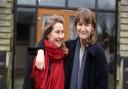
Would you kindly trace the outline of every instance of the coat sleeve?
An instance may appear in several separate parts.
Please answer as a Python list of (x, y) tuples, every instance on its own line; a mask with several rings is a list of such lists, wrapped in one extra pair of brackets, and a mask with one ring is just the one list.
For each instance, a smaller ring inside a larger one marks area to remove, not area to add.
[(32, 69), (32, 67), (35, 55), (36, 55), (36, 50), (34, 48), (30, 48), (29, 47), (28, 52), (27, 56), (28, 54), (26, 63), (25, 67), (24, 78), (23, 89), (34, 89), (34, 82), (30, 77)]
[(41, 40), (38, 44), (38, 47), (32, 47), (28, 48), (28, 52), (27, 57), (25, 68), (24, 76), (23, 89), (34, 89), (34, 84), (35, 86), (34, 79), (33, 81), (30, 77), (32, 69), (34, 58), (36, 56), (38, 49), (44, 49), (43, 43)]
[(67, 40), (69, 41), (65, 41), (66, 47), (70, 48), (75, 44), (77, 40)]
[(95, 85), (95, 89), (108, 89), (108, 67), (107, 62), (103, 48), (99, 47), (96, 53), (96, 57), (97, 61), (96, 60), (97, 64), (96, 62), (97, 66), (97, 69), (96, 72), (97, 70), (96, 74)]

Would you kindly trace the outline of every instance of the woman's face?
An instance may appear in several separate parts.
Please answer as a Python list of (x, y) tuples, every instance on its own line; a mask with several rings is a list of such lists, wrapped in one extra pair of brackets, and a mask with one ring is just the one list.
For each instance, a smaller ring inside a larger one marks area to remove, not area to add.
[(48, 41), (52, 44), (58, 47), (62, 47), (61, 46), (64, 40), (64, 31), (63, 24), (61, 23), (55, 23), (53, 26), (53, 28), (51, 32), (51, 33), (48, 34)]
[(85, 40), (90, 36), (92, 29), (92, 25), (90, 24), (86, 24), (78, 22), (76, 26), (76, 32), (77, 34), (80, 39)]

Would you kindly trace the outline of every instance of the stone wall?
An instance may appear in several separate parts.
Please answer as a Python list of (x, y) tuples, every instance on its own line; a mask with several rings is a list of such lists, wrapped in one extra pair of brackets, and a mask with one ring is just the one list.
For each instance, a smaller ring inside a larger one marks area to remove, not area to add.
[(120, 56), (123, 57), (128, 57), (128, 0), (123, 0), (120, 2), (120, 6), (119, 10), (120, 14), (119, 13), (120, 19), (120, 23), (119, 21), (120, 27)]
[(12, 45), (13, 41), (12, 43), (13, 33), (13, 15), (12, 11), (13, 7), (13, 0), (0, 0), (0, 51), (1, 53), (4, 52), (6, 53), (5, 62), (6, 62), (5, 65), (5, 72), (6, 70), (5, 74), (6, 78), (5, 76), (6, 80), (5, 78), (6, 89), (11, 89), (11, 82), (12, 66)]
[(118, 11), (119, 12), (118, 15), (119, 16), (118, 19), (119, 22), (118, 25), (119, 34), (118, 32), (119, 40), (119, 47), (118, 52), (119, 56), (118, 59), (120, 62), (118, 66), (117, 64), (117, 89), (127, 89), (128, 86), (127, 81), (128, 81), (127, 78), (128, 70), (127, 72), (128, 66), (123, 66), (127, 64), (125, 63), (128, 63), (128, 0), (118, 0), (118, 8), (119, 6)]

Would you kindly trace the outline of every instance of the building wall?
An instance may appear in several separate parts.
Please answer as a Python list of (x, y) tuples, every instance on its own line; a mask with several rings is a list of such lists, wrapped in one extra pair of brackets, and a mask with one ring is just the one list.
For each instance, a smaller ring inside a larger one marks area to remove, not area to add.
[(6, 67), (6, 75), (5, 75), (7, 79), (6, 80), (6, 85), (7, 83), (6, 87), (7, 89), (11, 89), (11, 78), (12, 64), (11, 65), (12, 61), (12, 46), (13, 30), (13, 15), (12, 11), (13, 5), (13, 0), (0, 0), (0, 52), (4, 52), (2, 51), (6, 52), (6, 57), (5, 61), (6, 59), (6, 65), (5, 63)]
[(120, 63), (117, 65), (117, 89), (126, 89), (124, 86), (124, 82), (123, 82), (126, 76), (124, 76), (124, 69), (125, 71), (124, 62), (126, 62), (128, 59), (128, 0), (117, 0), (119, 1), (118, 4), (118, 8), (119, 6), (118, 11), (119, 13), (118, 14), (119, 18), (118, 16), (119, 24), (118, 22), (118, 27), (119, 33), (118, 31), (119, 35), (118, 33), (119, 41), (118, 39), (119, 43), (119, 47), (118, 52), (119, 56), (118, 59)]
[(120, 5), (120, 9), (119, 7), (120, 12), (119, 17), (120, 15), (120, 56), (123, 57), (128, 57), (128, 0), (121, 0)]

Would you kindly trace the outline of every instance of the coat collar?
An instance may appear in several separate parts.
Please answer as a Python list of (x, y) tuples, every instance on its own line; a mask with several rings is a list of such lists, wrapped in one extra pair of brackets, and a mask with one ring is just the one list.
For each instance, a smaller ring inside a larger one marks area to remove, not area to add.
[(96, 56), (96, 43), (92, 45), (88, 47), (87, 48), (88, 52), (93, 56)]

